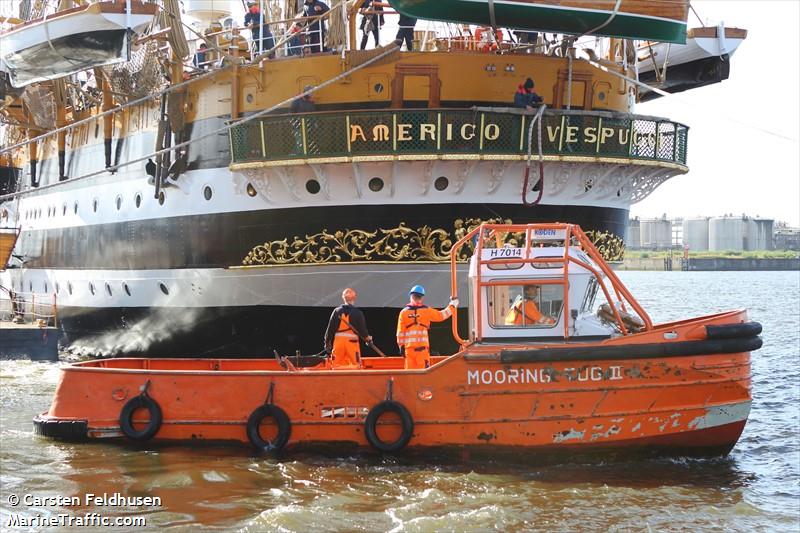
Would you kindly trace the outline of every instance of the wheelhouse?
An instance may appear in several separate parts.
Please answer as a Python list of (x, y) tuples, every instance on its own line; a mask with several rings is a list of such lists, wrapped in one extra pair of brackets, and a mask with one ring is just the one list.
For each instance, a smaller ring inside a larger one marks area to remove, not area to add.
[[(580, 228), (567, 224), (532, 224), (527, 226), (513, 225), (483, 225), (456, 242), (451, 255), (454, 274), (456, 261), (465, 246), (474, 248), (469, 263), (469, 340), (460, 339), (454, 320), (454, 335), (463, 344), (478, 342), (558, 341), (607, 338), (653, 328), (650, 318), (618, 279)], [(597, 309), (598, 294), (607, 301)], [(453, 276), (453, 294), (458, 289)]]

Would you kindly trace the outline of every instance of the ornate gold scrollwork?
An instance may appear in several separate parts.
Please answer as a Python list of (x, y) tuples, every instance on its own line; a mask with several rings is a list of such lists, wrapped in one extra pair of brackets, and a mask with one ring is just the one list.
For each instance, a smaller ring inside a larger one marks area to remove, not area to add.
[(605, 261), (623, 261), (625, 252), (625, 245), (623, 239), (616, 235), (608, 231), (602, 232), (595, 230), (589, 230), (586, 234), (598, 250)]
[[(370, 231), (355, 229), (339, 230), (332, 233), (325, 229), (319, 233), (267, 242), (253, 248), (242, 261), (245, 266), (262, 265), (315, 264), (378, 261), (407, 262), (425, 261), (447, 262), (452, 245), (482, 223), (499, 224), (512, 224), (510, 219), (490, 219), (468, 218), (455, 220), (452, 232), (440, 228), (435, 229), (426, 225), (415, 229), (402, 224), (395, 228)], [(606, 260), (621, 260), (624, 253), (624, 244), (620, 238), (608, 232), (587, 232)], [(500, 237), (504, 245), (520, 246), (525, 237), (521, 234), (507, 234)], [(467, 243), (462, 249), (459, 259), (467, 261), (473, 250), (473, 243)]]
[(377, 261), (447, 261), (452, 243), (449, 233), (443, 229), (433, 229), (428, 226), (413, 229), (402, 223), (396, 228), (379, 230), (373, 232), (362, 230), (341, 230), (331, 233), (326, 230), (313, 235), (306, 235), (303, 240), (297, 237), (264, 243), (254, 248), (243, 260), (243, 265), (292, 264), (316, 264), (346, 262)]

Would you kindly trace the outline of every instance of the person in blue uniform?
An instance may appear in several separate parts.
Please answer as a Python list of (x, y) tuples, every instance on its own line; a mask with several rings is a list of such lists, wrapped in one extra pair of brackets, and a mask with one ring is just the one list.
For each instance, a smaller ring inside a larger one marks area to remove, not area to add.
[[(266, 51), (271, 50), (274, 46), (274, 38), (260, 10), (257, 2), (251, 1), (248, 4), (248, 11), (245, 16), (244, 25), (251, 30), (254, 53), (254, 56)], [(274, 58), (274, 53), (268, 57)]]
[[(325, 48), (324, 45), (326, 29), (324, 19), (318, 19), (308, 24), (306, 44), (310, 47), (312, 53), (322, 52)], [(314, 17), (323, 15), (331, 9), (326, 4), (320, 0), (304, 0), (304, 17)]]
[(363, 51), (366, 47), (370, 32), (374, 35), (376, 49), (379, 45), (379, 30), (384, 24), (383, 7), (372, 0), (366, 0), (360, 10), (362, 17), (360, 25), (363, 35), (359, 48)]
[(529, 77), (523, 84), (519, 85), (518, 89), (514, 96), (514, 107), (530, 110), (542, 103), (543, 98), (533, 91), (534, 85), (533, 79)]
[(403, 14), (400, 14), (398, 25), (399, 29), (397, 34), (395, 40), (402, 49), (403, 42), (405, 42), (407, 51), (412, 51), (413, 49), (414, 30), (417, 20), (416, 18), (410, 17)]

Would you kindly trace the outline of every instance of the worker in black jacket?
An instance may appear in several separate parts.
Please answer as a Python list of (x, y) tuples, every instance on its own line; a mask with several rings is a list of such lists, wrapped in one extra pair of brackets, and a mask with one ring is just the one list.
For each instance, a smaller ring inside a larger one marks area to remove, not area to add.
[(368, 345), (373, 341), (367, 329), (365, 319), (362, 311), (354, 306), (357, 296), (356, 290), (347, 287), (342, 293), (343, 304), (335, 309), (331, 314), (325, 336), (324, 347), (326, 353), (331, 355), (333, 368), (359, 368), (361, 363), (360, 354), (360, 340), (364, 340)]

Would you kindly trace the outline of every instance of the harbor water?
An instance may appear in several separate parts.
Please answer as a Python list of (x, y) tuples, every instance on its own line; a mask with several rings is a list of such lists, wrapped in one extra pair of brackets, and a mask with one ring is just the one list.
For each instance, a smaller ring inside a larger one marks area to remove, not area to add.
[(763, 324), (764, 347), (753, 354), (753, 408), (742, 438), (728, 458), (705, 460), (681, 458), (590, 460), (544, 465), (524, 459), (476, 460), (387, 457), (336, 453), (291, 455), (278, 459), (255, 456), (246, 449), (214, 447), (136, 447), (117, 444), (68, 444), (34, 436), (31, 418), (48, 409), (58, 378), (58, 364), (17, 361), (0, 361), (0, 530), (71, 531), (79, 523), (85, 531), (110, 530), (98, 521), (110, 520), (122, 530), (159, 531), (231, 530), (236, 531), (445, 531), (522, 530), (573, 531), (639, 530), (800, 531), (800, 273), (795, 272), (621, 272), (620, 276), (656, 322), (745, 307), (751, 318)]

